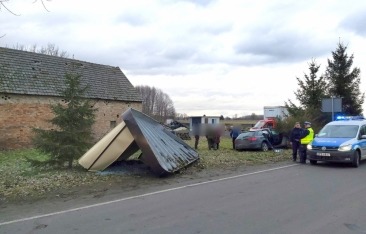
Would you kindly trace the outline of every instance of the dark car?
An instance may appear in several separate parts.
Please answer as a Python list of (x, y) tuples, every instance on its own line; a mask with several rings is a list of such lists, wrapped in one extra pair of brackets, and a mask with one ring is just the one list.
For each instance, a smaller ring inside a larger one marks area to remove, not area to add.
[(275, 131), (270, 129), (254, 129), (256, 130), (252, 130), (241, 133), (235, 140), (235, 149), (238, 150), (248, 150), (246, 149), (256, 150), (269, 151), (267, 150), (272, 149), (275, 147), (286, 147), (287, 145), (287, 138), (279, 134)]

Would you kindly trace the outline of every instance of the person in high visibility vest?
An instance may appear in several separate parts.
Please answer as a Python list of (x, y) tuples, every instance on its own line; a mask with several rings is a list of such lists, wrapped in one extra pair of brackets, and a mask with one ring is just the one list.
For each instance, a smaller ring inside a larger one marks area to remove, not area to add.
[(307, 154), (307, 145), (313, 140), (314, 136), (314, 132), (312, 128), (311, 127), (311, 123), (307, 121), (305, 121), (304, 124), (305, 129), (302, 131), (303, 133), (300, 140), (301, 145), (300, 148), (300, 163), (306, 164)]

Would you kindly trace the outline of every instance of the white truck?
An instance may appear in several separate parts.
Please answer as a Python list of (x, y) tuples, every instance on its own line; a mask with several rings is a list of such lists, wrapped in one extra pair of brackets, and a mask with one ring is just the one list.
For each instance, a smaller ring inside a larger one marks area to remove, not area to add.
[(259, 120), (250, 130), (264, 129), (270, 129), (272, 134), (272, 137), (276, 139), (277, 140), (273, 140), (279, 144), (275, 146), (277, 147), (288, 147), (289, 137), (284, 133), (279, 133), (275, 130), (276, 128), (276, 118), (278, 118), (282, 119), (287, 117), (288, 115), (288, 111), (286, 107), (282, 106), (264, 106), (264, 118), (263, 120)]
[(250, 128), (252, 129), (271, 128), (275, 128), (276, 126), (276, 118), (282, 118), (280, 119), (286, 118), (287, 114), (288, 116), (288, 111), (286, 107), (282, 106), (264, 106), (264, 119), (257, 122), (254, 127)]
[(266, 119), (273, 118), (277, 118), (277, 117), (282, 119), (284, 118), (288, 115), (288, 111), (286, 107), (282, 106), (264, 106), (264, 120)]

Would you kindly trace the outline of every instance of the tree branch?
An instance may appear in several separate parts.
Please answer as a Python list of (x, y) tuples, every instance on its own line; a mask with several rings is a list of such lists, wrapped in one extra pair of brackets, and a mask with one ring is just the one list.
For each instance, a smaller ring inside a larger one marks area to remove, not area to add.
[[(17, 14), (12, 11), (7, 7), (5, 7), (7, 6), (3, 3), (8, 2), (11, 0), (0, 0), (0, 9), (1, 11), (1, 6), (7, 10), (7, 11), (16, 16), (20, 16), (20, 14)], [(52, 1), (50, 0), (40, 0), (44, 9), (48, 12), (50, 12), (46, 7), (46, 6), (44, 2), (45, 1)], [(34, 0), (33, 4), (34, 3), (35, 3), (39, 0)]]
[[(50, 12), (46, 7), (44, 3), (44, 0), (41, 0), (41, 2), (44, 8), (47, 12)], [(39, 0), (34, 0), (33, 4), (34, 3), (35, 3)], [(45, 0), (48, 1), (52, 1), (50, 0)]]
[(4, 2), (9, 0), (0, 0), (0, 10), (2, 5), (7, 11), (16, 16), (21, 16), (13, 12), (8, 8), (5, 6)]

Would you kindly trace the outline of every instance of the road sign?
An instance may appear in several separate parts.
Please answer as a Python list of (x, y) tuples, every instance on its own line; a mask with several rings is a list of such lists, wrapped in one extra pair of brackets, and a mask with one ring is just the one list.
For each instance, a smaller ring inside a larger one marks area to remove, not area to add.
[(331, 113), (338, 112), (342, 112), (342, 98), (326, 98), (322, 99), (322, 112), (333, 112)]

